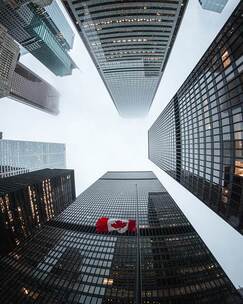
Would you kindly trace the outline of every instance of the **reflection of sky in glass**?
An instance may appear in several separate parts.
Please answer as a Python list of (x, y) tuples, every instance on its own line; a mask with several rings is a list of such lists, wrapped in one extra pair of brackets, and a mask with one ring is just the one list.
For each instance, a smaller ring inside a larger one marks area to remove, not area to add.
[(66, 166), (66, 159), (65, 145), (56, 143), (46, 143), (25, 141), (5, 140), (0, 140), (0, 177), (5, 177), (46, 168), (53, 168), (64, 169)]
[(54, 0), (51, 4), (45, 7), (45, 10), (53, 21), (59, 30), (60, 31), (60, 35), (63, 36), (67, 43), (70, 49), (71, 48), (73, 47), (74, 37), (74, 33), (66, 20), (63, 15), (56, 1)]

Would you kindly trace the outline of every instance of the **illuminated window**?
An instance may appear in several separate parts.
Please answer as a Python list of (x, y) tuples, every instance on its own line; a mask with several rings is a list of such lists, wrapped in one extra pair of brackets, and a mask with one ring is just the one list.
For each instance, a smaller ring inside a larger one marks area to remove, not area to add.
[(228, 51), (226, 50), (225, 49), (224, 53), (223, 53), (221, 58), (223, 63), (224, 68), (227, 68), (231, 63), (231, 62)]
[(235, 174), (239, 176), (243, 176), (243, 161), (241, 161), (237, 160), (236, 162), (235, 160)]
[(24, 294), (28, 295), (29, 294), (29, 290), (27, 288), (23, 287), (21, 290)]
[(113, 279), (108, 278), (104, 278), (103, 283), (105, 285), (112, 285), (113, 283)]

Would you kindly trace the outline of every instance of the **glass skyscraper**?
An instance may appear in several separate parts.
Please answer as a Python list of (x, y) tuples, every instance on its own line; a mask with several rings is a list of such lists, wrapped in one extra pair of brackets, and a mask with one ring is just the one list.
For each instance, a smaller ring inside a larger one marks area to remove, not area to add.
[(9, 97), (26, 104), (52, 114), (59, 114), (59, 93), (48, 83), (18, 61), (19, 53), (19, 47), (12, 37), (7, 33), (7, 29), (0, 24), (0, 98), (5, 97)]
[(65, 144), (57, 143), (34, 142), (30, 141), (10, 140), (2, 139), (0, 142), (0, 178), (11, 176), (33, 171), (47, 168), (56, 169), (65, 169), (66, 165), (66, 153)]
[(10, 92), (11, 82), (18, 57), (19, 53), (19, 47), (14, 41), (12, 37), (8, 35), (7, 30), (7, 29), (0, 24), (0, 98), (9, 95)]
[(187, 0), (163, 1), (112, 1), (108, 0), (100, 1), (95, 0), (87, 1), (82, 1), (62, 0), (67, 9), (97, 68), (120, 115), (126, 117), (134, 117), (143, 116), (147, 114), (151, 105), (170, 54), (187, 4)]
[(228, 1), (229, 0), (199, 0), (199, 2), (202, 7), (203, 8), (207, 10), (210, 10), (216, 12), (221, 13)]
[[(220, 266), (182, 212), (152, 172), (108, 172), (78, 197), (76, 201), (57, 217), (50, 221), (31, 238), (8, 255), (0, 259), (0, 293), (1, 303), (65, 303), (100, 304), (117, 303), (132, 304), (163, 303), (167, 304), (190, 303), (212, 303), (233, 304), (242, 303), (240, 296)], [(127, 232), (120, 234), (116, 232), (104, 233), (97, 233), (95, 225), (98, 218), (103, 216), (118, 219), (127, 219), (136, 220), (137, 232)]]
[[(0, 23), (6, 27), (10, 35), (42, 63), (56, 75), (60, 76), (69, 75), (72, 73), (72, 69), (77, 67), (67, 52), (68, 48), (68, 43), (65, 39), (66, 35), (61, 33), (59, 24), (54, 30), (54, 20), (49, 20), (50, 16), (46, 12), (46, 17), (42, 11), (45, 9), (29, 1), (22, 3), (15, 1), (10, 1), (1, 3), (0, 16)], [(64, 20), (62, 25), (66, 25), (66, 20)], [(59, 17), (64, 19), (64, 16), (59, 15)]]
[(149, 157), (152, 161), (184, 186), (241, 233), (243, 233), (243, 26), (243, 3), (241, 2), (231, 16), (201, 59), (169, 103), (151, 127), (149, 131)]
[(51, 4), (41, 9), (39, 9), (43, 15), (46, 21), (50, 23), (49, 26), (52, 31), (56, 36), (59, 40), (59, 41), (63, 46), (66, 50), (72, 49), (74, 41), (74, 33), (71, 28), (64, 16), (56, 1), (57, 0), (53, 0)]
[(0, 240), (1, 244), (0, 249), (0, 254), (6, 254), (11, 251), (25, 239), (32, 234), (46, 222), (49, 221), (64, 210), (68, 206), (76, 199), (74, 180), (74, 171), (62, 169), (44, 169), (41, 170), (5, 178), (0, 180)]
[(59, 94), (56, 89), (21, 63), (17, 63), (12, 79), (10, 92), (9, 97), (33, 107), (51, 114), (57, 115), (59, 112)]

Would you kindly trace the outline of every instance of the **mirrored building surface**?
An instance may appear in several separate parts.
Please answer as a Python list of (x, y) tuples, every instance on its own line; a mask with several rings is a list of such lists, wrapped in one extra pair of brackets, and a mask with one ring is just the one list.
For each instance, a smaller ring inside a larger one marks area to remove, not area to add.
[(9, 97), (16, 100), (51, 114), (57, 115), (59, 112), (59, 94), (55, 88), (18, 61), (19, 56), (27, 51), (27, 50), (21, 47), (22, 51), (20, 53), (20, 49), (18, 45), (11, 36), (7, 33), (7, 29), (0, 24), (0, 98), (5, 97)]
[[(54, 19), (50, 20), (50, 15), (43, 13), (44, 8), (38, 5), (44, 1), (18, 1), (14, 0), (12, 1), (1, 1), (0, 16), (0, 23), (6, 27), (10, 35), (28, 51), (50, 70), (56, 75), (61, 76), (70, 75), (76, 66), (67, 51), (69, 49), (67, 40), (65, 39), (66, 35), (61, 33), (60, 26), (56, 25)], [(66, 21), (63, 16), (59, 15), (57, 19), (64, 18), (63, 25), (65, 25)]]
[(199, 0), (199, 2), (203, 9), (204, 9), (216, 12), (221, 13), (228, 1), (229, 0)]
[(44, 7), (41, 11), (45, 19), (49, 24), (50, 22), (49, 27), (53, 30), (51, 31), (55, 34), (59, 41), (63, 46), (66, 50), (72, 49), (74, 41), (74, 33), (58, 5), (56, 0), (53, 0), (51, 4)]
[(55, 169), (66, 169), (66, 151), (65, 144), (57, 143), (34, 142), (30, 141), (10, 140), (2, 139), (0, 142), (0, 178), (3, 178), (16, 175), (33, 171), (48, 168)]
[(74, 170), (54, 169), (45, 169), (41, 170), (22, 174), (15, 176), (0, 179), (0, 239), (1, 245), (0, 250), (0, 254), (5, 254), (11, 251), (25, 239), (33, 233), (44, 223), (50, 220), (60, 213), (75, 200)]
[[(44, 226), (39, 232), (10, 254), (0, 259), (0, 294), (2, 303), (67, 303), (98, 304), (118, 303), (131, 304), (164, 303), (168, 304), (185, 303), (242, 303), (240, 296), (220, 266), (182, 212), (152, 172), (108, 172), (85, 191), (62, 213)], [(97, 233), (95, 226), (97, 219), (103, 216), (118, 219), (127, 219), (136, 220), (137, 231), (120, 234), (115, 231), (108, 233)]]
[(82, 1), (62, 0), (68, 12), (85, 44), (108, 91), (120, 115), (126, 117), (135, 117), (144, 116), (148, 113), (170, 54), (187, 4), (187, 0), (164, 1), (109, 1), (111, 0), (100, 1), (94, 0)]
[(243, 26), (243, 3), (241, 2), (194, 69), (169, 103), (151, 127), (148, 134), (149, 140), (149, 157), (152, 161), (184, 186), (241, 233), (243, 233)]

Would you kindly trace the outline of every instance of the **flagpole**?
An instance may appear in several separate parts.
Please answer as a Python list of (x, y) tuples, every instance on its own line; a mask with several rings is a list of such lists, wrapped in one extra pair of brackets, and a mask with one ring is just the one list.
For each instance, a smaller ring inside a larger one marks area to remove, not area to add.
[(140, 266), (141, 268), (141, 256), (140, 243), (140, 239), (139, 220), (139, 212), (138, 193), (138, 186), (139, 185), (135, 184), (136, 190), (136, 216), (137, 230), (136, 234), (137, 246), (137, 263), (136, 265), (137, 267), (136, 291), (136, 304), (141, 304), (142, 302), (142, 284), (141, 271)]

